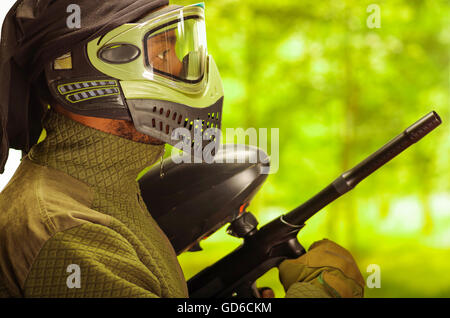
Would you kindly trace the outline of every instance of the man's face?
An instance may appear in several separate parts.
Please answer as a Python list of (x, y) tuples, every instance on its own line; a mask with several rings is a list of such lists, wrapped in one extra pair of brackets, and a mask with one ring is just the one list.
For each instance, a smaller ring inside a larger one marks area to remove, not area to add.
[(176, 53), (176, 44), (177, 38), (174, 30), (170, 30), (148, 38), (147, 43), (148, 60), (150, 64), (153, 68), (163, 72), (174, 76), (179, 77), (181, 73), (183, 68), (183, 64), (178, 57)]

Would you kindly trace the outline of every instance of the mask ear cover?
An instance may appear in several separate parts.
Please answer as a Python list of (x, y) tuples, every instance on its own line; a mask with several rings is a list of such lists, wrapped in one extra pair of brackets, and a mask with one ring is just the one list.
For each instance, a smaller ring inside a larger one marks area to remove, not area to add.
[[(109, 76), (95, 69), (89, 61), (86, 49), (86, 45), (79, 45), (70, 52), (72, 68), (68, 69), (63, 69), (55, 68), (55, 64), (53, 61), (46, 66), (45, 71), (46, 80), (52, 97), (64, 108), (72, 112), (80, 115), (131, 121), (132, 119), (125, 101), (123, 95), (118, 79)], [(137, 59), (140, 55), (140, 50), (132, 45), (122, 45), (115, 47), (106, 47), (103, 51), (103, 58), (116, 61), (112, 63), (126, 63), (131, 59)]]

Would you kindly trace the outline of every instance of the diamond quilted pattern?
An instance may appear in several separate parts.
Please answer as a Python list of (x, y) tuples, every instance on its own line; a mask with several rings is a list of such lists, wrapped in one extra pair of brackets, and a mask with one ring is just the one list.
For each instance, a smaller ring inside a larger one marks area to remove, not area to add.
[[(90, 223), (59, 233), (45, 244), (29, 275), (25, 285), (26, 297), (156, 297), (162, 295), (160, 287), (159, 280), (139, 258), (131, 244), (118, 233), (110, 229)], [(81, 288), (68, 288), (66, 281), (69, 274), (65, 271), (70, 264), (76, 264), (80, 266), (80, 272)]]
[[(71, 120), (60, 114), (50, 111), (44, 121), (47, 137), (43, 142), (33, 147), (28, 157), (35, 162), (61, 171), (91, 186), (94, 198), (91, 208), (111, 216), (113, 220), (109, 228), (100, 229), (91, 224), (59, 233), (46, 243), (32, 269), (27, 284), (31, 296), (49, 292), (52, 295), (72, 293), (77, 294), (77, 291), (68, 291), (65, 282), (61, 286), (61, 279), (68, 275), (65, 271), (68, 261), (85, 266), (90, 281), (85, 281), (86, 293), (94, 297), (117, 295), (117, 290), (123, 289), (123, 295), (140, 296), (150, 284), (157, 295), (165, 297), (186, 295), (186, 284), (175, 254), (170, 243), (139, 199), (140, 193), (136, 178), (140, 171), (156, 162), (164, 151), (163, 147), (139, 143), (93, 129)], [(127, 279), (133, 280), (133, 288), (129, 287)], [(152, 275), (156, 276), (156, 281), (151, 280)], [(116, 238), (111, 232), (119, 233)]]
[(292, 284), (287, 292), (285, 297), (288, 298), (331, 298), (325, 291), (324, 289), (320, 288), (320, 287), (310, 283), (306, 283), (299, 282)]

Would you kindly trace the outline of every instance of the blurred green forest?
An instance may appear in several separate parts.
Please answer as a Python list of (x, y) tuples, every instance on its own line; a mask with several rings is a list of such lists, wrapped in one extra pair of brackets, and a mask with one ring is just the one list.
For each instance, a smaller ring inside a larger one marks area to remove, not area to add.
[[(450, 297), (450, 161), (450, 125), (449, 46), (450, 40), (449, 5), (447, 1), (396, 0), (381, 1), (215, 0), (205, 0), (209, 51), (221, 71), (225, 92), (223, 128), (280, 128), (280, 162), (278, 172), (270, 175), (248, 209), (257, 215), (261, 225), (293, 209), (315, 194), (345, 170), (353, 166), (431, 110), (438, 111), (444, 123), (435, 131), (364, 181), (356, 188), (311, 218), (299, 236), (300, 242), (307, 248), (316, 240), (330, 238), (353, 252), (365, 279), (371, 274), (366, 268), (371, 264), (379, 264), (381, 272), (381, 288), (366, 288), (366, 297)], [(204, 252), (184, 253), (179, 258), (187, 279), (240, 245), (240, 240), (227, 236), (223, 229), (203, 242)], [(258, 286), (273, 286), (277, 297), (284, 297), (284, 291), (278, 280), (278, 271), (274, 268), (258, 281)], [(374, 12), (367, 9), (373, 3), (380, 8), (380, 28), (370, 28)], [(184, 5), (196, 2), (180, 0), (171, 2)]]

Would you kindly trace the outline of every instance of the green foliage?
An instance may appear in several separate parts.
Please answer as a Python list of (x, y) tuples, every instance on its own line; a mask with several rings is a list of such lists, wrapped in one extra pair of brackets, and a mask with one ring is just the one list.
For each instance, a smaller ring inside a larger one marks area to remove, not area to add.
[[(222, 0), (206, 1), (206, 16), (209, 51), (214, 57), (223, 77), (225, 91), (224, 128), (280, 128), (280, 170), (270, 176), (250, 207), (263, 224), (280, 214), (289, 211), (319, 191), (342, 172), (356, 164), (416, 120), (434, 109), (442, 116), (443, 124), (438, 129), (366, 180), (354, 190), (313, 217), (298, 237), (307, 248), (314, 241), (327, 237), (348, 248), (354, 255), (364, 276), (368, 276), (366, 269), (369, 264), (378, 264), (381, 269), (381, 289), (366, 289), (367, 297), (450, 297), (450, 277), (448, 273), (448, 262), (450, 258), (450, 130), (449, 75), (450, 11), (447, 1), (379, 1), (381, 28), (368, 28), (367, 20), (373, 12), (366, 9), (373, 1)], [(238, 245), (239, 241), (225, 235), (223, 231), (205, 241), (205, 251), (180, 255), (180, 261), (188, 278)], [(274, 286), (278, 297), (284, 296), (275, 270), (264, 276), (260, 284)], [(185, 5), (194, 2), (181, 0), (173, 3)]]

